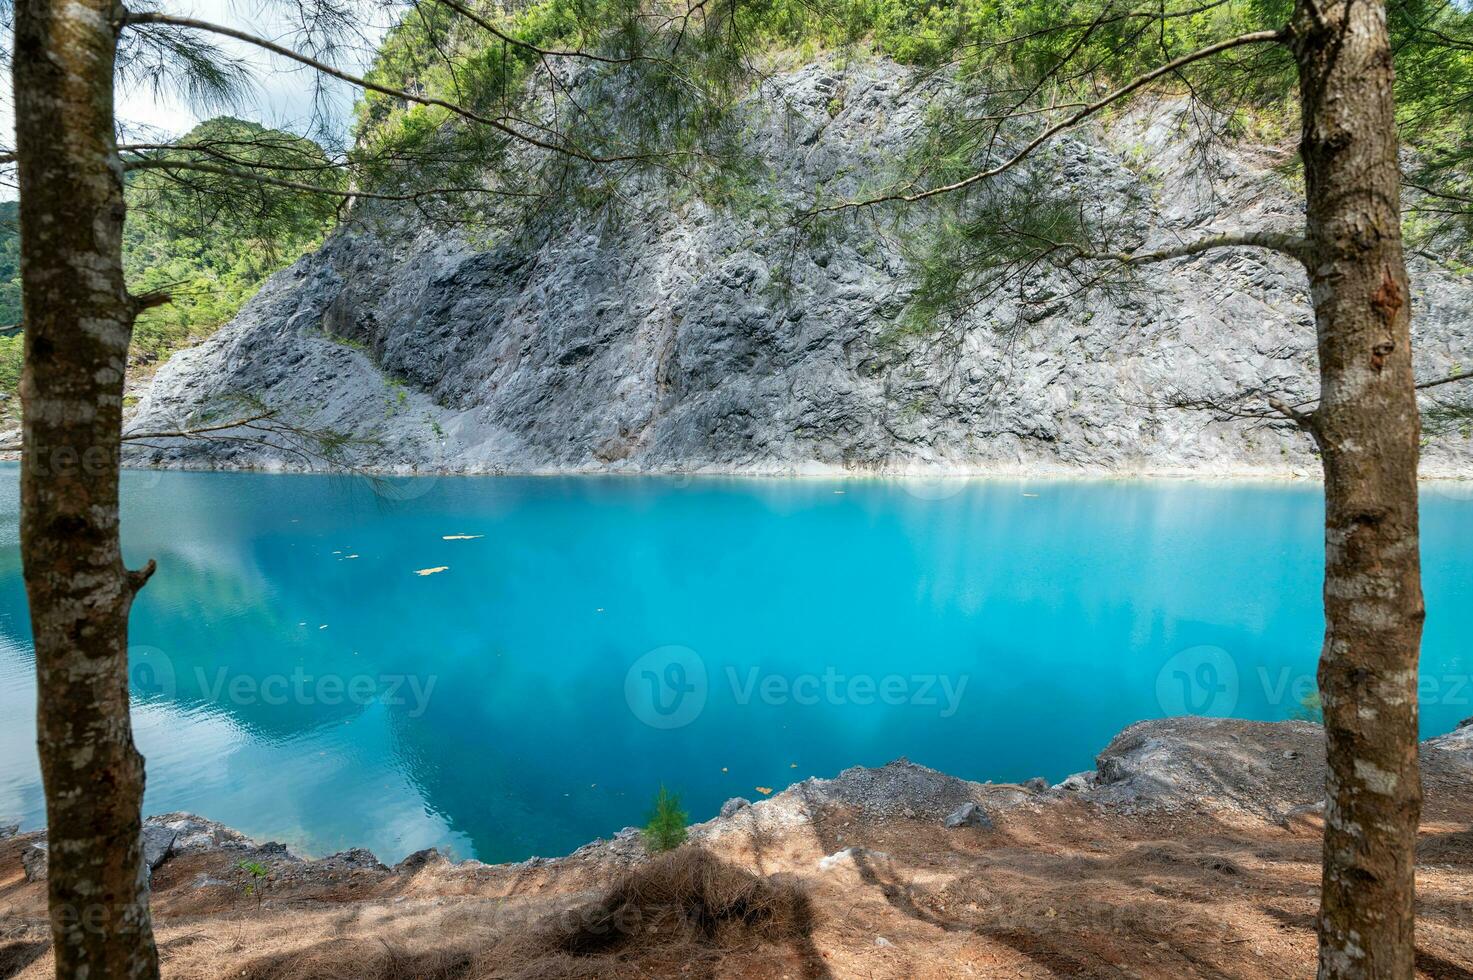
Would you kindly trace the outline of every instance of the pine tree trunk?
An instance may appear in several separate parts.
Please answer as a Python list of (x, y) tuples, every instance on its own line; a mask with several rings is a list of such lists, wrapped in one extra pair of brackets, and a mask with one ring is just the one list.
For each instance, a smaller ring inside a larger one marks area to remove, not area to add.
[(1324, 601), (1326, 632), (1319, 670), (1329, 762), (1320, 924), (1320, 978), (1412, 978), (1414, 851), (1421, 801), (1418, 755), (1417, 670), (1424, 609), (1420, 583), (1417, 481), (1419, 422), (1411, 359), (1408, 286), (1400, 228), (1400, 177), (1392, 85), (1393, 71), (1383, 3), (1363, 0), (1299, 0), (1291, 42), (1299, 67), (1303, 122), (1301, 152), (1305, 168), (1311, 289), (1316, 316), (1321, 400), (1310, 421), (1324, 464), (1326, 512)]
[(57, 977), (96, 980), (159, 977), (140, 842), (144, 766), (131, 737), (127, 676), (127, 620), (133, 597), (152, 569), (130, 574), (122, 563), (118, 527), (118, 485), (124, 369), (136, 308), (124, 285), (121, 250), (123, 216), (122, 171), (114, 138), (113, 83), (117, 11), (113, 0), (18, 0), (15, 6), (14, 86), (19, 170), (25, 358), (21, 387), (24, 411), (21, 487), (21, 548), (35, 644), (38, 690), (38, 742), (48, 819), (50, 905)]

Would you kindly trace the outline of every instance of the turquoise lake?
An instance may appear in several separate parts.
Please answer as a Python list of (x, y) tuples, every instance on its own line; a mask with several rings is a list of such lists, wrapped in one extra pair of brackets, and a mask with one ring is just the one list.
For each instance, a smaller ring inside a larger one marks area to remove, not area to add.
[[(422, 478), (371, 483), (358, 478), (137, 471), (124, 475), (124, 542), (130, 565), (156, 557), (160, 570), (136, 603), (132, 626), (135, 729), (148, 765), (147, 813), (188, 809), (313, 855), (364, 845), (389, 862), (432, 844), (490, 862), (558, 854), (642, 820), (660, 785), (679, 792), (694, 821), (712, 817), (723, 800), (902, 756), (974, 780), (1056, 779), (1085, 768), (1114, 733), (1136, 719), (1191, 712), (1265, 719), (1289, 718), (1311, 685), (1320, 643), (1321, 505), (1319, 487), (1134, 481), (749, 480), (654, 478)], [(1473, 487), (1423, 488), (1424, 560), (1428, 615), (1422, 661), (1423, 735), (1445, 732), (1473, 713), (1468, 611), (1473, 608)], [(0, 467), (0, 819), (38, 827), (44, 817), (34, 742), (33, 662), (17, 542), (17, 469)]]

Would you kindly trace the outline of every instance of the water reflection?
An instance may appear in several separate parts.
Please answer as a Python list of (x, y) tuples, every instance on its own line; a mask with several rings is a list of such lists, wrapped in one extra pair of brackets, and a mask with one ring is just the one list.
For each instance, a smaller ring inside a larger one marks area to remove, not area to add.
[[(974, 778), (1058, 777), (1081, 768), (1124, 723), (1164, 713), (1162, 675), (1198, 647), (1223, 651), (1234, 669), (1233, 713), (1279, 719), (1297, 708), (1292, 681), (1311, 676), (1319, 644), (1320, 502), (1317, 488), (1110, 482), (963, 482), (943, 493), (914, 494), (901, 482), (445, 478), (395, 504), (355, 481), (267, 475), (166, 473), (144, 482), (125, 479), (125, 551), (133, 565), (155, 556), (161, 566), (134, 611), (136, 727), (149, 767), (148, 811), (190, 809), (316, 854), (363, 844), (390, 860), (432, 843), (491, 861), (562, 852), (639, 819), (661, 782), (683, 792), (694, 817), (708, 817), (725, 798), (901, 756)], [(33, 746), (34, 689), (15, 533), (15, 470), (0, 472), (0, 816), (36, 824), (43, 816)], [(1473, 580), (1471, 502), (1430, 495), (1424, 510), (1429, 610), (1423, 677), (1454, 679), (1470, 669), (1452, 610), (1465, 606)], [(1473, 711), (1445, 684), (1423, 709), (1427, 732), (1444, 731)], [(1185, 683), (1223, 684), (1217, 661), (1193, 659)]]

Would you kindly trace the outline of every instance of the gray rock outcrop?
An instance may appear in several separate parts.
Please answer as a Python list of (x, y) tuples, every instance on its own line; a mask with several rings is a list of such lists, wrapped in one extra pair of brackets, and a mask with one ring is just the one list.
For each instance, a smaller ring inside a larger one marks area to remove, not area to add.
[(1155, 808), (1222, 807), (1251, 811), (1274, 820), (1289, 807), (1319, 800), (1324, 792), (1324, 752), (1322, 728), (1307, 722), (1250, 722), (1233, 719), (1186, 716), (1135, 723), (1117, 735), (1097, 758), (1095, 779), (1085, 792), (1095, 802), (1126, 806), (1138, 804)]
[(47, 878), (49, 863), (49, 850), (46, 842), (42, 841), (27, 845), (21, 854), (21, 862), (26, 880), (32, 882), (43, 881)]
[[(949, 828), (1025, 825), (1030, 816), (1052, 807), (1085, 805), (1120, 813), (1220, 813), (1297, 828), (1323, 817), (1325, 777), (1324, 735), (1321, 726), (1301, 721), (1262, 722), (1195, 716), (1181, 716), (1137, 722), (1118, 733), (1096, 758), (1096, 770), (1071, 775), (1048, 792), (1038, 793), (1020, 786), (967, 781), (900, 759), (879, 768), (853, 767), (830, 779), (810, 778), (742, 809), (691, 828), (691, 838), (699, 841), (741, 831), (759, 833), (811, 822), (830, 823), (825, 813), (855, 811), (870, 819), (909, 819), (939, 822)], [(1473, 724), (1421, 743), (1421, 772), (1426, 791), (1447, 799), (1462, 799), (1473, 782)]]
[(437, 848), (426, 848), (412, 853), (393, 866), (393, 872), (397, 874), (413, 874), (427, 867), (442, 865), (448, 863), (446, 855)]
[(360, 871), (364, 870), (380, 872), (385, 872), (389, 870), (372, 852), (364, 848), (352, 848), (321, 859), (317, 863), (326, 868), (345, 871)]
[(944, 819), (944, 826), (949, 829), (956, 829), (964, 827), (976, 827), (988, 830), (994, 829), (994, 822), (984, 809), (975, 803), (966, 803)]
[[(623, 188), (638, 216), (616, 224), (575, 212), (551, 213), (484, 248), (406, 219), (361, 220), (334, 232), (321, 250), (273, 277), (232, 324), (162, 367), (132, 422), (135, 431), (175, 430), (235, 394), (248, 393), (308, 426), (373, 437), (349, 451), (357, 465), (391, 471), (1037, 472), (1042, 471), (1317, 473), (1310, 445), (1298, 431), (1232, 421), (1167, 406), (1174, 397), (1223, 400), (1251, 388), (1302, 396), (1312, 394), (1314, 335), (1303, 272), (1283, 256), (1246, 249), (1220, 250), (1143, 268), (1135, 290), (1078, 296), (1048, 276), (1024, 284), (1023, 295), (988, 299), (939, 334), (897, 329), (913, 293), (914, 250), (871, 214), (840, 217), (800, 248), (761, 209), (719, 209), (644, 178)], [(1048, 177), (1151, 246), (1244, 227), (1298, 228), (1301, 204), (1260, 147), (1216, 151), (1208, 166), (1194, 166), (1180, 106), (1161, 105), (1067, 139), (1037, 162)], [(830, 61), (775, 75), (754, 98), (751, 146), (771, 175), (762, 190), (788, 215), (823, 195), (841, 199), (876, 185), (917, 141), (939, 82), (919, 83), (893, 63), (855, 60), (842, 67)], [(1473, 282), (1431, 254), (1412, 256), (1417, 374), (1433, 378), (1469, 361)], [(311, 462), (284, 448), (217, 440), (160, 440), (128, 449), (130, 462), (181, 466), (305, 468)], [(1473, 475), (1473, 441), (1454, 432), (1428, 441), (1424, 475)]]
[(741, 797), (734, 797), (724, 802), (720, 809), (719, 815), (724, 818), (732, 816), (741, 810), (751, 806), (751, 801)]
[(142, 841), (143, 861), (150, 874), (172, 854), (174, 841), (178, 835), (177, 831), (154, 823), (145, 823), (141, 835)]

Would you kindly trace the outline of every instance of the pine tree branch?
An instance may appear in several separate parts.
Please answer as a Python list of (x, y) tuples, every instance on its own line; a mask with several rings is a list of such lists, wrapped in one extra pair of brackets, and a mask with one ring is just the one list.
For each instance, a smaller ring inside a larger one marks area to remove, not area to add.
[(455, 0), (434, 0), (470, 21), (507, 44), (535, 54), (542, 58), (574, 58), (614, 65), (625, 65), (643, 61), (670, 64), (667, 59), (638, 55), (625, 57), (607, 56), (579, 49), (551, 49), (538, 46), (509, 34), (490, 21)]
[(885, 194), (857, 201), (842, 202), (810, 210), (807, 215), (861, 208), (889, 202), (912, 203), (968, 188), (1005, 172), (1029, 157), (1036, 149), (1057, 135), (1073, 128), (1103, 109), (1156, 80), (1194, 62), (1246, 45), (1264, 43), (1281, 43), (1287, 36), (1287, 28), (1247, 33), (1213, 44), (1177, 58), (1133, 79), (1040, 133), (1010, 158), (994, 167), (973, 174), (959, 181), (917, 192)]
[(378, 94), (419, 104), (444, 109), (467, 120), (490, 128), (520, 142), (589, 163), (604, 164), (635, 161), (648, 159), (649, 154), (637, 154), (606, 156), (587, 152), (575, 146), (547, 141), (499, 120), (437, 97), (425, 96), (373, 82), (256, 35), (212, 22), (153, 11), (128, 12), (122, 21), (125, 26), (157, 24), (188, 28), (208, 32), (235, 39), (304, 65), (326, 75)]
[[(1190, 398), (1180, 394), (1169, 402), (1172, 408), (1211, 412), (1221, 420), (1239, 420), (1261, 422), (1277, 420), (1285, 420), (1313, 434), (1318, 399), (1310, 398), (1291, 402), (1258, 389), (1250, 389), (1224, 400), (1209, 398)], [(1473, 379), (1473, 369), (1415, 383), (1415, 390), (1422, 391), (1461, 381)], [(1260, 398), (1268, 408), (1252, 407)]]
[(1197, 16), (1223, 5), (1229, 0), (1210, 0), (1198, 6), (1177, 10), (1165, 10), (1158, 6), (1112, 14), (1107, 13), (1088, 21), (1063, 22), (1000, 39), (980, 42), (966, 42), (960, 46), (968, 48), (1003, 48), (1068, 30), (1091, 29), (1120, 23), (1134, 19), (1147, 19), (1154, 23), (1164, 24), (1167, 20)]
[(1442, 191), (1418, 182), (1403, 178), (1403, 186), (1412, 188), (1434, 198), (1465, 204), (1473, 204), (1473, 197), (1448, 191)]
[(170, 438), (186, 438), (195, 437), (210, 433), (249, 426), (259, 422), (274, 419), (277, 414), (273, 411), (264, 411), (259, 413), (225, 422), (173, 430), (146, 432), (125, 432), (122, 437), (124, 441), (135, 441), (147, 439)]
[[(254, 427), (256, 423), (275, 419), (277, 413), (273, 411), (266, 411), (249, 416), (209, 425), (154, 432), (124, 432), (121, 438), (124, 443), (159, 438), (200, 438), (209, 434), (233, 429)], [(0, 445), (0, 452), (17, 452), (22, 450), (22, 444)]]
[(1144, 265), (1197, 254), (1217, 248), (1240, 247), (1256, 247), (1278, 252), (1304, 263), (1308, 257), (1308, 243), (1303, 237), (1291, 234), (1274, 232), (1235, 232), (1215, 235), (1149, 252), (1079, 252), (1075, 258), (1089, 260), (1109, 260), (1125, 265)]
[(1314, 411), (1304, 412), (1295, 407), (1288, 404), (1277, 398), (1269, 398), (1268, 403), (1273, 410), (1291, 421), (1302, 430), (1311, 435), (1315, 435), (1316, 416)]
[[(220, 149), (221, 144), (201, 143), (139, 143), (118, 146), (119, 153), (125, 155), (124, 164), (126, 170), (132, 160), (171, 159), (157, 154), (171, 154), (194, 153), (209, 157), (223, 165), (238, 166), (249, 169), (260, 168), (280, 173), (290, 172), (307, 173), (339, 172), (347, 169), (347, 163), (323, 157), (320, 161), (294, 162), (259, 159), (233, 155)], [(251, 144), (237, 142), (229, 145), (245, 147)], [(268, 143), (254, 148), (270, 147)]]
[(1415, 386), (1417, 390), (1424, 390), (1464, 380), (1473, 379), (1473, 370), (1456, 373), (1440, 378), (1418, 383)]
[(150, 558), (142, 568), (135, 570), (127, 570), (126, 575), (128, 587), (131, 593), (135, 595), (142, 589), (157, 570), (157, 563), (155, 559)]
[(151, 170), (200, 172), (270, 185), (304, 192), (345, 199), (358, 198), (389, 201), (412, 202), (426, 198), (449, 194), (492, 194), (501, 196), (534, 197), (538, 195), (509, 192), (483, 187), (438, 187), (412, 193), (391, 194), (332, 188), (279, 178), (245, 169), (232, 168), (206, 162), (150, 158), (138, 160), (126, 161), (123, 166), (126, 171)]

